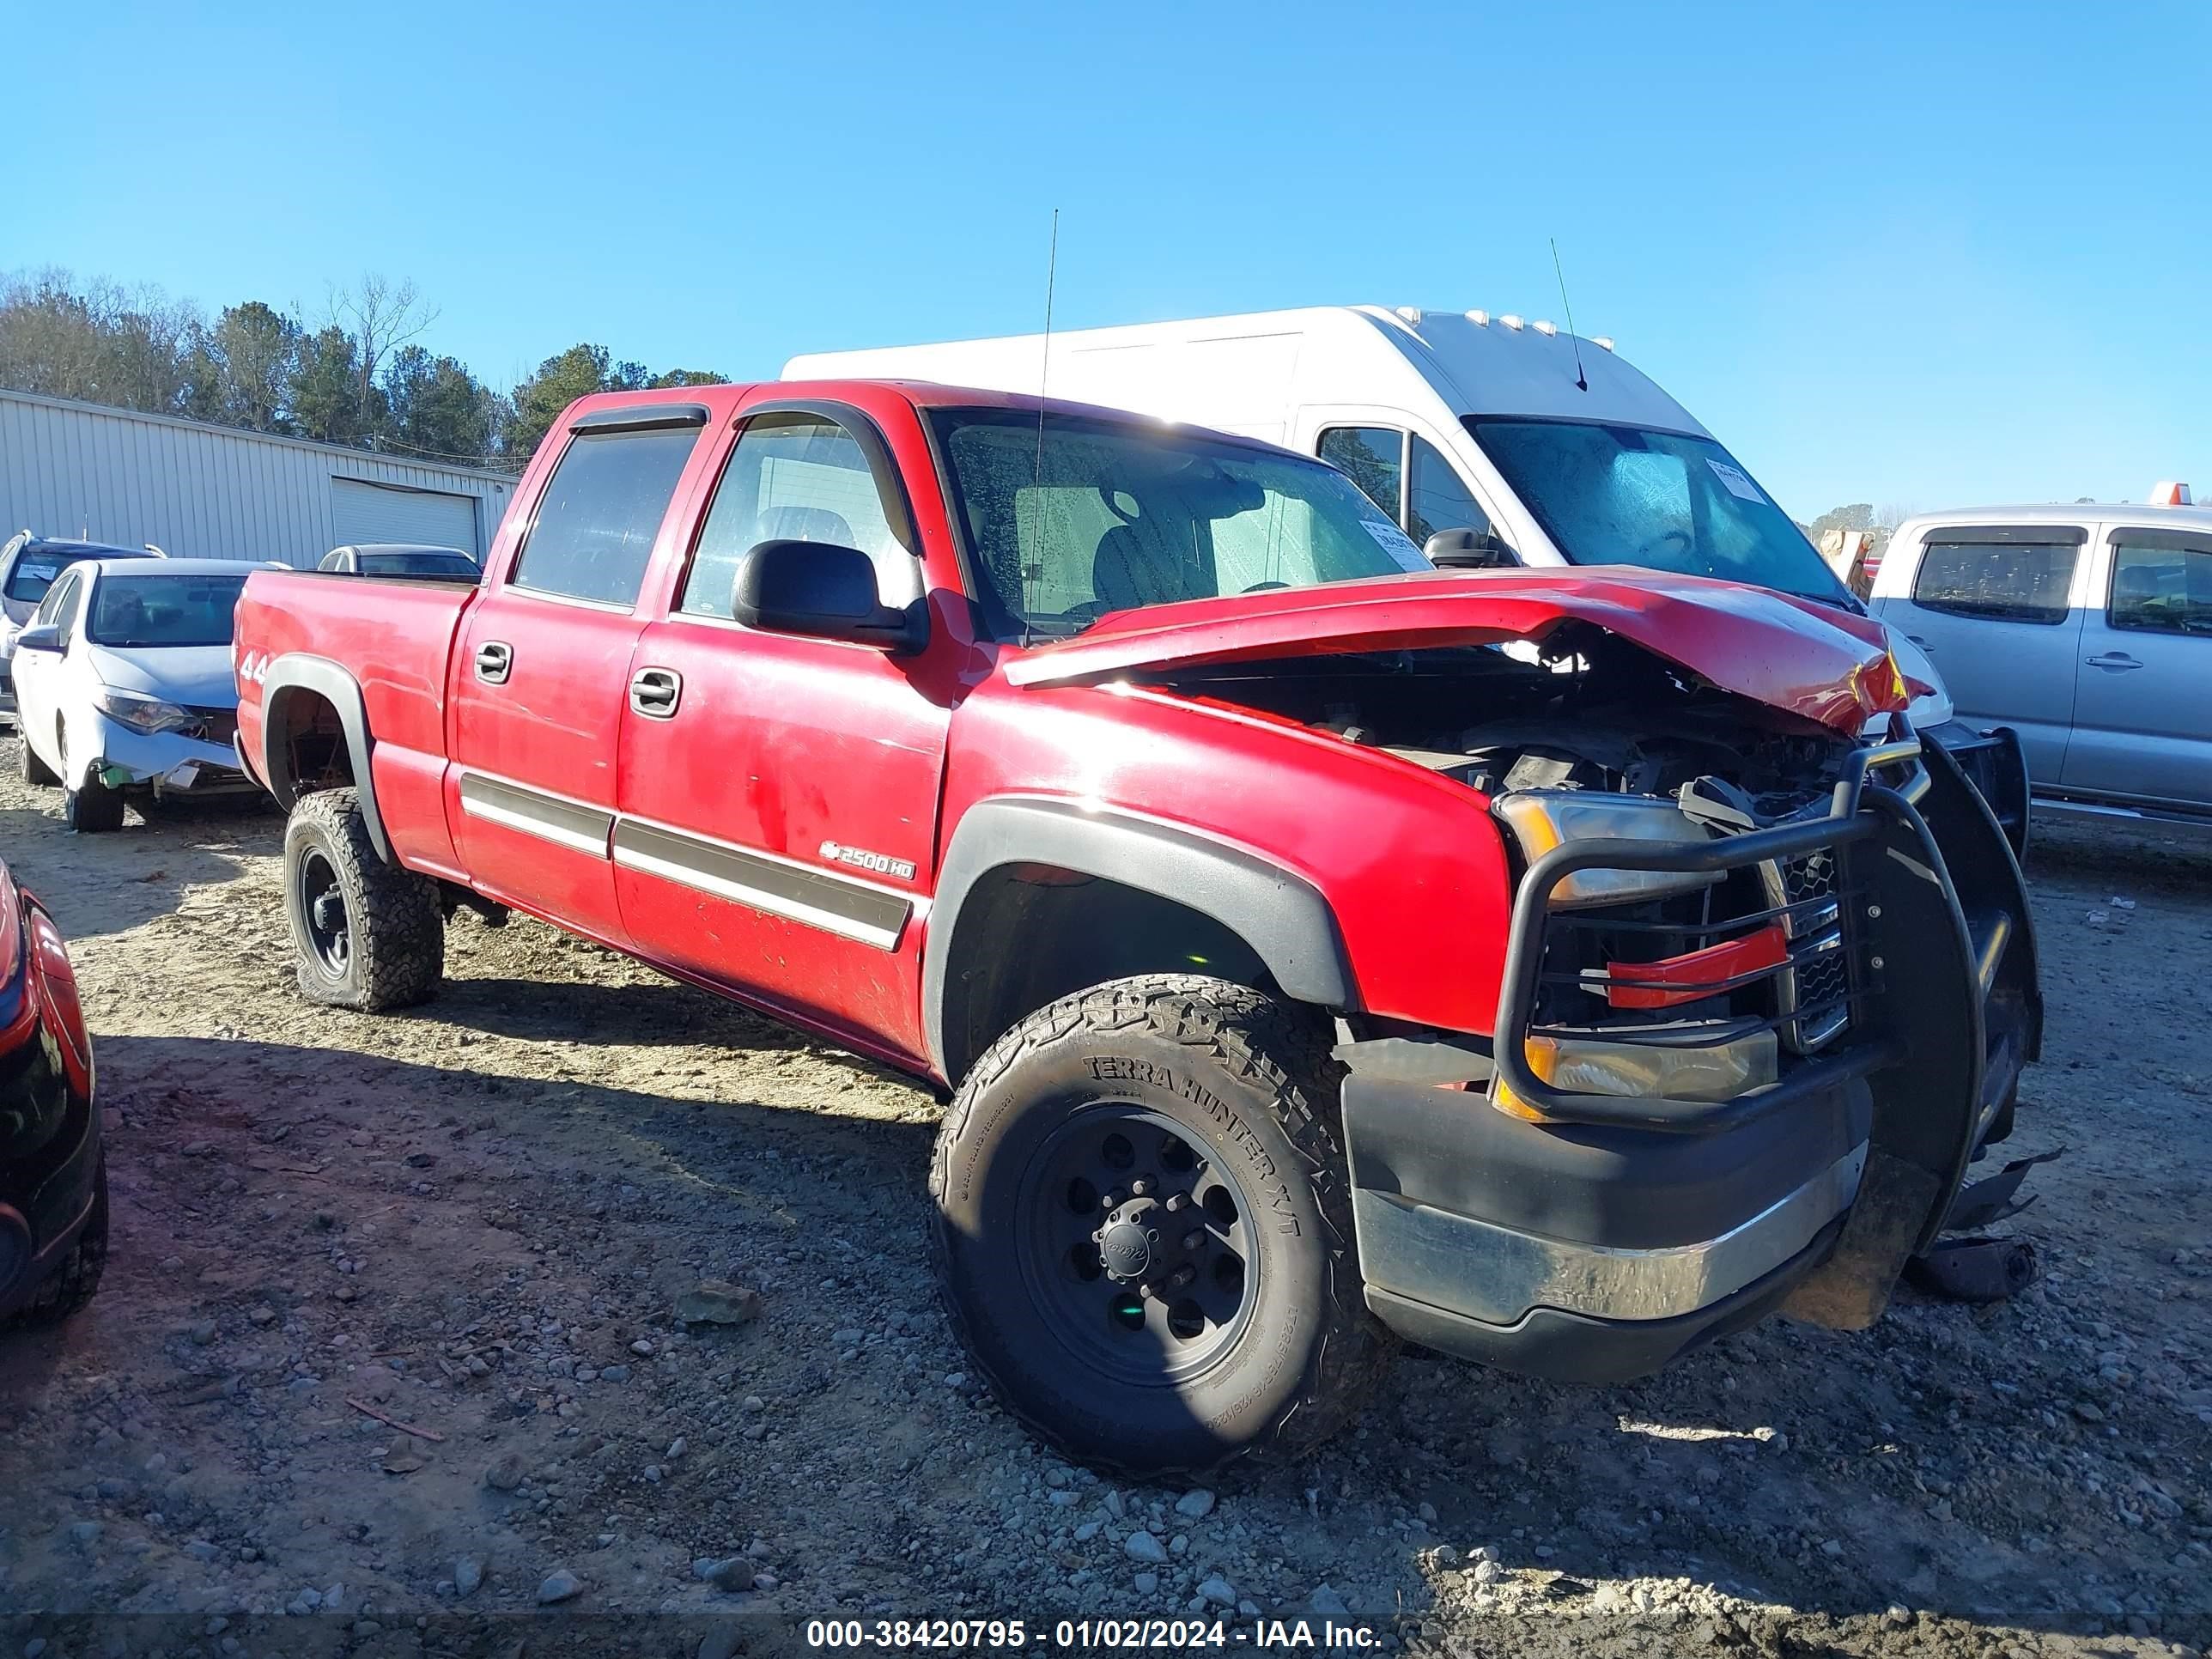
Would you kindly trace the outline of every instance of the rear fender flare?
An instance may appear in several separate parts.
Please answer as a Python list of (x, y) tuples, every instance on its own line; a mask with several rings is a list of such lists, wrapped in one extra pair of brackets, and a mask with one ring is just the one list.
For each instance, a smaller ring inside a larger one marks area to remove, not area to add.
[(963, 908), (982, 878), (1009, 866), (1042, 866), (1109, 880), (1165, 897), (1214, 919), (1251, 946), (1286, 997), (1325, 1007), (1346, 1010), (1358, 1006), (1353, 973), (1333, 910), (1321, 891), (1304, 878), (1251, 853), (1174, 826), (1106, 809), (1091, 809), (1054, 798), (1001, 797), (981, 801), (962, 815), (939, 868), (923, 953), (923, 1013), (931, 1061), (951, 1084), (959, 1081), (948, 1072), (947, 997), (954, 969), (950, 959)]
[(293, 773), (289, 747), (272, 742), (272, 734), (282, 729), (287, 704), (295, 693), (306, 692), (320, 696), (335, 709), (349, 753), (357, 799), (371, 842), (380, 858), (389, 864), (394, 860), (379, 809), (370, 762), (373, 750), (363, 691), (350, 672), (335, 661), (297, 652), (276, 657), (269, 665), (263, 678), (263, 720), (258, 769), (269, 789), (289, 811), (302, 793)]

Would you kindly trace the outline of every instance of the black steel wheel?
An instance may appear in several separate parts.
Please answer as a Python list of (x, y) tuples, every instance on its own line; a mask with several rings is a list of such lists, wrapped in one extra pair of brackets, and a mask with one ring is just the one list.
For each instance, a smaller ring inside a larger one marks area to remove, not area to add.
[(935, 1266), (951, 1316), (977, 1368), (1008, 1409), (1066, 1455), (1101, 1468), (1145, 1474), (1208, 1469), (1247, 1454), (1306, 1449), (1328, 1437), (1357, 1407), (1389, 1349), (1387, 1336), (1363, 1307), (1337, 1125), (1336, 1076), (1324, 1017), (1240, 986), (1194, 975), (1150, 975), (1111, 981), (1040, 1009), (995, 1042), (962, 1083), (940, 1132), (932, 1167)]
[(1024, 1278), (1038, 1317), (1058, 1340), (1090, 1355), (1103, 1374), (1139, 1386), (1192, 1378), (1234, 1346), (1258, 1295), (1260, 1272), (1247, 1195), (1227, 1162), (1217, 1165), (1188, 1126), (1132, 1101), (1082, 1103), (1030, 1155), (1021, 1203)]
[(335, 789), (310, 793), (295, 803), (287, 825), (284, 845), (285, 906), (295, 946), (297, 981), (303, 995), (318, 1003), (372, 1012), (411, 1005), (432, 996), (442, 975), (444, 921), (438, 888), (432, 879), (385, 860), (374, 848), (354, 789)]
[(352, 957), (351, 934), (343, 884), (330, 860), (318, 847), (305, 848), (292, 875), (295, 889), (292, 900), (305, 921), (306, 942), (309, 953), (331, 979), (343, 981), (349, 975)]

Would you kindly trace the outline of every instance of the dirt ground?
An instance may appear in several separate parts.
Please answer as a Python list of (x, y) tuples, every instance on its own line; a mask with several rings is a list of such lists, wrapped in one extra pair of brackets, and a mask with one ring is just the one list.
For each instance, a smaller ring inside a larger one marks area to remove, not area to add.
[[(2051, 1023), (2007, 1155), (2067, 1147), (2018, 1221), (2048, 1270), (2036, 1290), (1983, 1310), (1905, 1297), (1875, 1332), (1848, 1337), (1769, 1322), (1632, 1388), (1537, 1385), (1407, 1352), (1353, 1433), (1310, 1464), (1238, 1475), (1211, 1492), (1113, 1485), (1045, 1455), (971, 1385), (932, 1300), (921, 1244), (932, 1098), (903, 1081), (538, 926), (453, 923), (444, 994), (420, 1012), (371, 1019), (299, 1002), (277, 897), (275, 817), (222, 814), (75, 838), (0, 743), (0, 850), (70, 935), (98, 1049), (115, 1194), (115, 1254), (97, 1302), (64, 1330), (0, 1343), (0, 1655), (804, 1651), (807, 1619), (1025, 1618), (1036, 1647), (1060, 1616), (1218, 1617), (1231, 1651), (1274, 1617), (1367, 1630), (1378, 1645), (1430, 1654), (2100, 1655), (2195, 1652), (2212, 1640), (2212, 1250), (2203, 1178), (2212, 1148), (2212, 850), (2074, 830), (2045, 835), (2031, 862)], [(685, 1326), (675, 1300), (708, 1277), (759, 1291), (750, 1323)]]

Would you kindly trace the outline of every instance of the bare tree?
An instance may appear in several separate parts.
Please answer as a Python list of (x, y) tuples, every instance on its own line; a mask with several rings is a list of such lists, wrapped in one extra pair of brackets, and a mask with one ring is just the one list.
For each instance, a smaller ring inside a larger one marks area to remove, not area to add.
[(1872, 521), (1874, 526), (1892, 531), (1905, 520), (1922, 510), (1916, 504), (1893, 501), (1879, 506), (1875, 510)]
[(377, 370), (392, 351), (419, 338), (436, 320), (440, 312), (422, 300), (411, 279), (394, 285), (380, 274), (365, 273), (353, 288), (334, 289), (329, 302), (333, 320), (353, 334), (356, 342), (358, 406), (364, 430), (374, 424), (374, 392)]

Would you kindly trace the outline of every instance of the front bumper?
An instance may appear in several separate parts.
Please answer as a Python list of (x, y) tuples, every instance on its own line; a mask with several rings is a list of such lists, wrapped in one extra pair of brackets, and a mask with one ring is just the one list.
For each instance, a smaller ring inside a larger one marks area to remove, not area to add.
[(257, 787), (239, 768), (237, 753), (230, 744), (203, 741), (173, 733), (143, 734), (103, 715), (97, 720), (99, 757), (92, 767), (111, 787), (126, 790), (149, 790), (157, 796), (205, 797), (254, 791)]
[(2016, 858), (2024, 857), (2030, 825), (2031, 783), (2021, 738), (2012, 727), (2000, 726), (1984, 731), (1956, 720), (1931, 727), (1921, 736), (1944, 750), (1989, 808)]
[[(2034, 951), (2017, 867), (1994, 817), (1944, 751), (1906, 738), (1860, 753), (1826, 817), (1686, 846), (1571, 841), (1535, 862), (1517, 894), (1494, 1042), (1393, 1038), (1346, 1045), (1345, 1128), (1366, 1298), (1377, 1316), (1410, 1340), (1529, 1374), (1587, 1382), (1626, 1381), (1783, 1304), (1815, 1322), (1856, 1328), (1877, 1317), (1907, 1257), (1934, 1237), (1971, 1157), (2009, 1128), (2014, 1082), (2040, 1042)], [(1544, 967), (1553, 887), (1577, 868), (1720, 870), (1801, 859), (1825, 849), (1844, 872), (1835, 890), (1851, 956), (1849, 1027), (1836, 1042), (1791, 1060), (1775, 1082), (1723, 1101), (1563, 1092), (1536, 1075), (1527, 1057)], [(1537, 1119), (1510, 1117), (1482, 1097), (1494, 1074)]]

